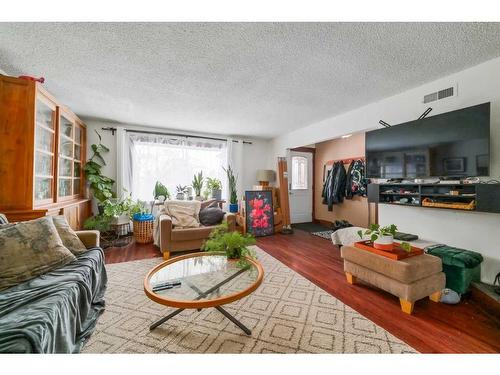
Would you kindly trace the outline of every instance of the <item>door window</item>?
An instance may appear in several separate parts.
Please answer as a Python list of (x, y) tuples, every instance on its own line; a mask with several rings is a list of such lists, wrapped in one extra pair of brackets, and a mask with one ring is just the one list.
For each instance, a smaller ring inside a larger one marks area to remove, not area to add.
[(307, 158), (302, 156), (292, 156), (292, 186), (291, 186), (293, 190), (308, 190), (308, 172), (307, 168), (308, 168)]

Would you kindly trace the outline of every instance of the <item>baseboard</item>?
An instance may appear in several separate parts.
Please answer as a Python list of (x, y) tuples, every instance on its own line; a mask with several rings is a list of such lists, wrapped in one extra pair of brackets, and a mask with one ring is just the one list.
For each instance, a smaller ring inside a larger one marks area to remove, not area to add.
[(325, 220), (319, 219), (314, 219), (313, 222), (317, 224), (320, 224), (327, 227), (331, 227), (333, 226), (333, 222)]
[(495, 316), (500, 316), (500, 296), (496, 295), (493, 291), (491, 286), (481, 283), (473, 283), (471, 286), (471, 298), (475, 301), (485, 310)]

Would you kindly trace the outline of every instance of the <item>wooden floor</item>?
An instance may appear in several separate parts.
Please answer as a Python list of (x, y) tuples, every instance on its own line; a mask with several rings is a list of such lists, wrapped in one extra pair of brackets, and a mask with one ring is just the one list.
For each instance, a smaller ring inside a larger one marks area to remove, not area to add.
[[(259, 238), (258, 243), (259, 247), (329, 293), (419, 351), (426, 353), (500, 353), (500, 317), (492, 315), (485, 311), (474, 300), (464, 299), (459, 305), (448, 305), (432, 302), (427, 299), (416, 302), (413, 315), (408, 315), (401, 312), (398, 298), (368, 285), (349, 285), (346, 281), (339, 249), (326, 240), (297, 229), (293, 235), (277, 235)], [(132, 244), (122, 248), (111, 248), (106, 250), (106, 263), (113, 263), (161, 256), (159, 251), (151, 245)]]

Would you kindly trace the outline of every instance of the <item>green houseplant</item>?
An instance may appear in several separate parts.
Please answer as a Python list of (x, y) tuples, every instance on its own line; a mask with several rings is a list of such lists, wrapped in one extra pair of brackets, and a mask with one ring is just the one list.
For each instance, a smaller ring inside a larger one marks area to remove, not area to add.
[(208, 176), (206, 186), (207, 184), (207, 189), (211, 192), (212, 198), (219, 200), (221, 200), (222, 188), (222, 183), (219, 179), (215, 178), (211, 178), (209, 177)]
[(202, 246), (202, 251), (224, 253), (228, 259), (238, 259), (241, 266), (248, 265), (244, 258), (246, 257), (254, 259), (256, 258), (256, 254), (254, 250), (250, 249), (248, 246), (254, 245), (256, 242), (255, 238), (249, 234), (244, 235), (236, 231), (229, 232), (227, 222), (224, 222), (215, 228), (210, 234), (208, 240), (206, 240)]
[(145, 206), (143, 202), (133, 200), (130, 195), (121, 199), (113, 198), (107, 199), (102, 202), (102, 213), (87, 219), (84, 224), (85, 229), (96, 229), (103, 232), (106, 232), (110, 230), (112, 224), (124, 224), (130, 221), (135, 213), (145, 213)]
[(239, 212), (238, 211), (237, 186), (237, 176), (235, 176), (231, 166), (227, 166), (229, 167), (227, 169), (223, 167), (223, 168), (226, 173), (228, 179), (228, 183), (230, 198), (229, 212), (233, 213)]
[(157, 200), (157, 199), (161, 200), (161, 197), (163, 197), (163, 201), (167, 199), (170, 199), (171, 196), (169, 191), (167, 187), (159, 181), (157, 181), (154, 188), (153, 193), (154, 199)]
[[(364, 231), (360, 230), (357, 233), (362, 240), (364, 236), (370, 236), (370, 240), (373, 244), (374, 248), (382, 250), (390, 251), (393, 249), (394, 237), (397, 230), (397, 226), (393, 224), (383, 227), (378, 224), (371, 224), (369, 229)], [(405, 251), (410, 252), (411, 250), (411, 245), (405, 241), (400, 244)]]
[(91, 147), (93, 154), (91, 158), (86, 162), (84, 168), (86, 179), (90, 184), (90, 188), (95, 198), (101, 203), (111, 198), (115, 198), (115, 194), (112, 190), (115, 181), (112, 179), (103, 175), (101, 170), (106, 164), (102, 154), (109, 152), (109, 149), (101, 143), (102, 139), (100, 134), (96, 131), (95, 131), (99, 139), (99, 144), (92, 144)]
[(203, 176), (203, 172), (201, 171), (199, 172), (193, 176), (192, 186), (195, 191), (195, 198), (196, 200), (200, 200), (202, 199), (201, 195), (201, 191), (203, 187), (204, 178)]

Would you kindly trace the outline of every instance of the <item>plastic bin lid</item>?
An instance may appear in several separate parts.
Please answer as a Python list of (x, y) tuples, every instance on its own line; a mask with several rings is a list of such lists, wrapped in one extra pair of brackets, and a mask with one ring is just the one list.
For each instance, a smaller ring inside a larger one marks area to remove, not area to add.
[(151, 214), (144, 214), (138, 213), (133, 215), (133, 220), (136, 221), (149, 221), (154, 220), (154, 216)]

